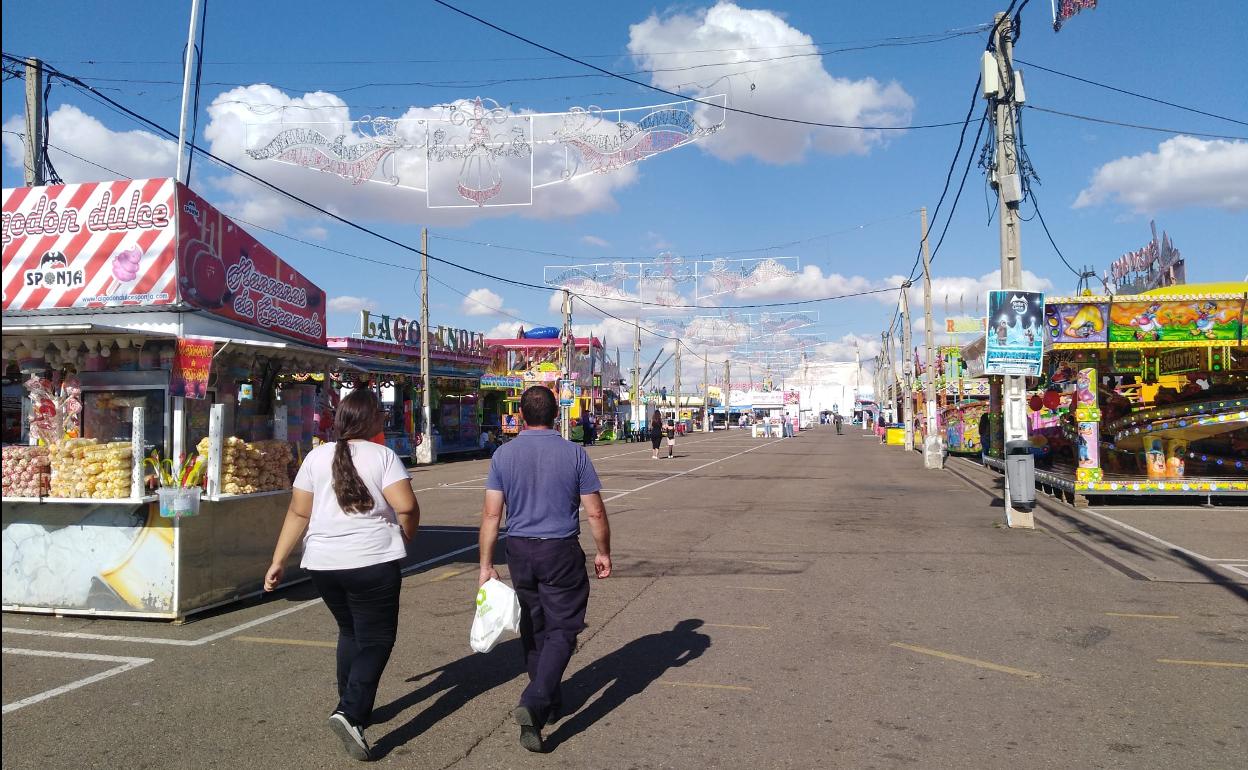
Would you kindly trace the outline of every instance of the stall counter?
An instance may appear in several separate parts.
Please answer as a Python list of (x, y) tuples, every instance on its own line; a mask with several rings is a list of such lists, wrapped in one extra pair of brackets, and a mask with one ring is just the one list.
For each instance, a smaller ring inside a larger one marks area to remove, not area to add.
[[(286, 491), (202, 501), (197, 517), (161, 518), (156, 502), (95, 501), (74, 503), (4, 501), (1, 518), (6, 533), (3, 584), (3, 611), (180, 620), (210, 608), (260, 593), (291, 494)], [(288, 581), (301, 579), (296, 553), (287, 561)]]

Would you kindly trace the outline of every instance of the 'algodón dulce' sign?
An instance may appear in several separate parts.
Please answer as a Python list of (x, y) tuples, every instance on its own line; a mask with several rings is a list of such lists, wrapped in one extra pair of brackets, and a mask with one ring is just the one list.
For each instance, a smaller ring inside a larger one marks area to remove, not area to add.
[(3, 189), (3, 307), (5, 311), (138, 306), (171, 304), (177, 301), (175, 268), (176, 224), (175, 182), (171, 179), (150, 179)]

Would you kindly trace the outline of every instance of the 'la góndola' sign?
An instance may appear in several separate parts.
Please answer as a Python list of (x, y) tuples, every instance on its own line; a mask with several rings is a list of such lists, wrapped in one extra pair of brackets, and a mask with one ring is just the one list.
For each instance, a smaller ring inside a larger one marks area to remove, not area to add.
[[(393, 343), (418, 349), (420, 344), (420, 325), (418, 321), (399, 316), (391, 316), (361, 309), (359, 336), (365, 339)], [(469, 355), (483, 355), (485, 350), (483, 333), (438, 326), (430, 335), (430, 350)]]

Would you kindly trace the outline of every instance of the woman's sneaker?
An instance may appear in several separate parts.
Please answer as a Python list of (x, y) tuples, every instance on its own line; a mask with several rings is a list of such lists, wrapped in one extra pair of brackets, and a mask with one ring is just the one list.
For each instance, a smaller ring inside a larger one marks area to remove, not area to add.
[(361, 728), (351, 723), (342, 712), (334, 712), (329, 719), (329, 725), (331, 729), (340, 739), (348, 755), (359, 761), (368, 761), (372, 759), (371, 750), (364, 736)]

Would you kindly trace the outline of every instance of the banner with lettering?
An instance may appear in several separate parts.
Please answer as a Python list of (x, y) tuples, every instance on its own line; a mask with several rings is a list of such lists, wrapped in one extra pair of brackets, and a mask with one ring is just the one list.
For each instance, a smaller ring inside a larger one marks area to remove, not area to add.
[(325, 296), (323, 291), (188, 188), (177, 185), (178, 213), (178, 274), (179, 294), (184, 302), (228, 319), (275, 334), (320, 346), (325, 344)]
[(170, 395), (196, 399), (206, 398), (215, 345), (214, 341), (191, 338), (179, 338), (177, 341), (170, 382)]
[(176, 301), (174, 183), (170, 178), (12, 188), (3, 189), (3, 310), (28, 310), (117, 307), (171, 304)]

